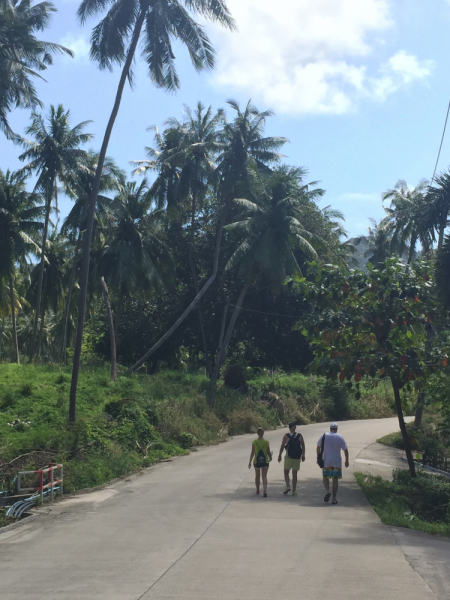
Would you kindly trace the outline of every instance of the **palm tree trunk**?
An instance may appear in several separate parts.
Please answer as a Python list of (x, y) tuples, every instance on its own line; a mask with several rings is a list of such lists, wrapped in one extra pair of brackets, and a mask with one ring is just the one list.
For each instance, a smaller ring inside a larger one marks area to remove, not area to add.
[(51, 208), (51, 200), (53, 189), (53, 183), (50, 187), (51, 192), (47, 193), (46, 204), (46, 210), (43, 235), (41, 254), (41, 260), (39, 274), (37, 296), (35, 311), (35, 315), (32, 338), (29, 356), (29, 362), (31, 363), (35, 354), (37, 338), (38, 324), (42, 294), (43, 281), (45, 266), (45, 254), (48, 231), (49, 219)]
[(108, 122), (100, 152), (89, 205), (86, 228), (83, 239), (83, 257), (80, 281), (80, 293), (76, 335), (69, 404), (69, 421), (73, 423), (76, 417), (76, 401), (78, 380), (81, 362), (81, 352), (83, 339), (89, 272), (91, 244), (95, 212), (101, 177), (107, 150), (112, 131), (119, 109), (124, 88), (129, 73), (145, 18), (145, 10), (141, 9), (136, 22), (131, 42), (119, 82), (115, 102)]
[(110, 380), (114, 382), (117, 376), (116, 347), (116, 342), (115, 331), (112, 312), (110, 303), (108, 289), (104, 277), (101, 277), (100, 281), (107, 314), (110, 335), (111, 351), (111, 369)]
[[(217, 381), (219, 376), (220, 367), (219, 360), (224, 339), (226, 321), (229, 305), (229, 300), (228, 298), (225, 306), (222, 321), (218, 347), (217, 350), (216, 361), (213, 373), (211, 379), (211, 389), (214, 389), (214, 398), (215, 396), (215, 390), (217, 385)], [(210, 391), (210, 394), (208, 398), (208, 402), (211, 406), (211, 397), (213, 401), (214, 400), (212, 392)]]
[(70, 276), (68, 289), (63, 318), (62, 331), (58, 355), (59, 355), (59, 360), (65, 364), (66, 360), (67, 331), (71, 300), (75, 283), (76, 275), (76, 266), (78, 254), (81, 243), (81, 231), (77, 237), (77, 242), (73, 259), (73, 263)]
[(415, 478), (416, 476), (415, 466), (412, 451), (410, 438), (406, 429), (400, 395), (399, 389), (395, 382), (391, 379), (394, 394), (396, 410), (399, 422), (400, 429), (402, 434), (405, 450), (410, 472), (412, 478)]
[(227, 201), (220, 219), (216, 239), (216, 244), (213, 262), (213, 269), (211, 275), (194, 299), (168, 331), (164, 334), (142, 358), (130, 368), (128, 369), (127, 374), (131, 374), (152, 356), (153, 353), (166, 341), (185, 319), (196, 306), (201, 298), (202, 298), (214, 281), (217, 275), (219, 258), (224, 227), (230, 203), (230, 201)]
[(41, 323), (39, 335), (38, 339), (38, 343), (37, 356), (40, 357), (43, 335), (44, 326), (45, 318), (45, 309), (42, 310), (41, 319)]
[(9, 275), (10, 299), (11, 306), (12, 332), (12, 342), (13, 350), (15, 357), (15, 362), (20, 365), (20, 360), (18, 343), (17, 332), (16, 316), (15, 311), (14, 286), (14, 279), (13, 274), (11, 271)]
[(123, 298), (121, 294), (119, 294), (116, 313), (115, 318), (115, 322), (114, 335), (116, 348), (116, 352), (117, 352), (119, 331), (119, 328), (121, 316), (121, 310)]
[(253, 273), (253, 268), (251, 268), (248, 273), (245, 283), (234, 309), (232, 316), (230, 320), (222, 347), (218, 350), (218, 354), (215, 365), (214, 374), (212, 379), (208, 401), (210, 407), (214, 406), (215, 397), (220, 370), (225, 358), (226, 353), (233, 330), (243, 302), (250, 285)]
[[(190, 241), (188, 255), (196, 296), (199, 292), (199, 288), (197, 274), (193, 257), (193, 253), (195, 234), (196, 195), (196, 189), (194, 185), (192, 197), (191, 224)], [(204, 323), (202, 307), (200, 301), (198, 305), (199, 321), (202, 340), (205, 363), (205, 366), (209, 379), (212, 375), (212, 369)], [(196, 168), (194, 178), (195, 183), (197, 178), (197, 166)]]

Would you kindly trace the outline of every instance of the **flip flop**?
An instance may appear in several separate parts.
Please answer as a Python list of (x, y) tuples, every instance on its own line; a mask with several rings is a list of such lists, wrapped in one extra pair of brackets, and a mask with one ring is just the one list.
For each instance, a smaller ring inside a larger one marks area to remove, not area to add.
[(327, 493), (324, 498), (324, 502), (328, 502), (331, 496), (331, 493)]
[(338, 502), (336, 499), (332, 501), (332, 505), (337, 505), (338, 503)]

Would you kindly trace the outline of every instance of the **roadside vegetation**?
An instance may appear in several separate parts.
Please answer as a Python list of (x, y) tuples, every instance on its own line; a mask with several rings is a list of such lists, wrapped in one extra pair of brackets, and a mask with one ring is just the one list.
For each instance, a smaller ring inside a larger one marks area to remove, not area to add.
[(108, 481), (172, 456), (187, 453), (192, 446), (219, 443), (229, 436), (252, 432), (259, 426), (270, 429), (294, 420), (301, 424), (331, 419), (383, 417), (392, 415), (392, 399), (386, 390), (368, 391), (357, 404), (345, 390), (318, 377), (298, 374), (251, 375), (242, 391), (220, 384), (214, 409), (207, 405), (208, 379), (202, 375), (171, 371), (165, 371), (154, 375), (138, 374), (128, 377), (120, 374), (115, 382), (110, 381), (108, 368), (88, 368), (83, 370), (79, 388), (79, 416), (73, 428), (67, 427), (68, 390), (70, 383), (70, 368), (51, 365), (44, 366), (4, 364), (0, 367), (0, 489), (11, 485), (17, 471), (39, 468), (49, 462), (63, 462), (65, 466), (65, 488), (68, 492), (100, 485)]
[(438, 476), (419, 471), (416, 478), (411, 478), (408, 470), (395, 470), (393, 474), (393, 481), (388, 481), (379, 476), (368, 475), (361, 473), (355, 473), (356, 480), (384, 524), (408, 528), (436, 535), (450, 536), (450, 480), (443, 476)]
[[(383, 522), (390, 525), (405, 527), (429, 533), (450, 536), (450, 477), (424, 471), (419, 468), (416, 478), (411, 478), (407, 470), (394, 470), (392, 481), (360, 473), (355, 474), (357, 481)], [(426, 465), (446, 472), (450, 472), (450, 412), (438, 401), (424, 408), (420, 423), (412, 422), (406, 425), (414, 456), (418, 464)], [(440, 376), (431, 381), (427, 391), (429, 400), (438, 399), (444, 386), (448, 387), (449, 382)], [(378, 442), (399, 449), (405, 450), (403, 437), (400, 432), (394, 432), (379, 439)]]

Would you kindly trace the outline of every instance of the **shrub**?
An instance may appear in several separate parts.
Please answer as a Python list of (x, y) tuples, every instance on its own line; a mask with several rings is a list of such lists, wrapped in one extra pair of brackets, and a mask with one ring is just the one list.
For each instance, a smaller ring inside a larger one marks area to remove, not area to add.
[(228, 421), (228, 431), (229, 435), (236, 435), (255, 432), (258, 426), (262, 425), (260, 415), (251, 409), (250, 408), (234, 409), (229, 416)]
[(224, 382), (225, 386), (236, 390), (240, 390), (247, 391), (246, 369), (240, 365), (234, 364), (236, 365), (229, 365), (226, 370), (224, 376)]
[(398, 495), (408, 507), (412, 514), (423, 520), (431, 522), (450, 522), (450, 480), (443, 476), (431, 475), (424, 472), (419, 472), (416, 478), (412, 478), (407, 470), (396, 469), (393, 473), (394, 494)]

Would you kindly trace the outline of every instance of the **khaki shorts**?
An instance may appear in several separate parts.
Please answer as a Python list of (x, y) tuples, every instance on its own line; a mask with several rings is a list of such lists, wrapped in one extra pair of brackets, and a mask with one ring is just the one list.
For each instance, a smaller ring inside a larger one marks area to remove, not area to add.
[(284, 463), (284, 468), (285, 470), (289, 470), (291, 469), (295, 471), (299, 471), (300, 470), (301, 458), (297, 459), (290, 458), (289, 456), (285, 456)]

